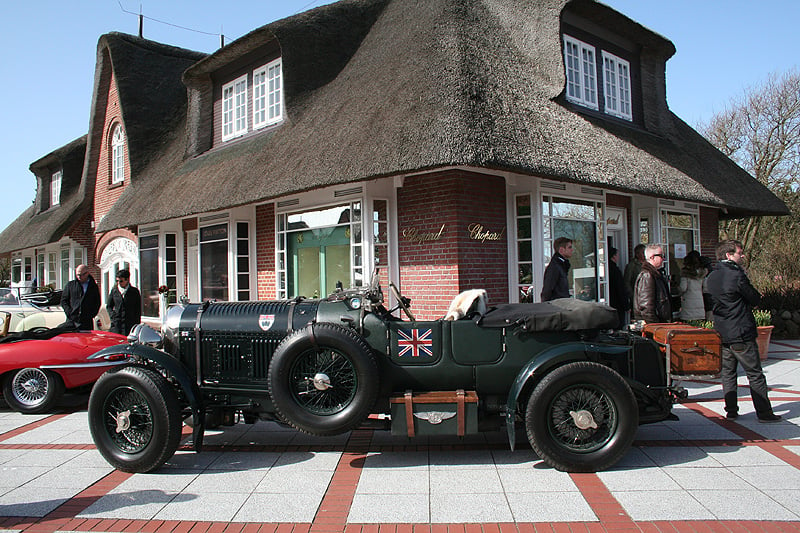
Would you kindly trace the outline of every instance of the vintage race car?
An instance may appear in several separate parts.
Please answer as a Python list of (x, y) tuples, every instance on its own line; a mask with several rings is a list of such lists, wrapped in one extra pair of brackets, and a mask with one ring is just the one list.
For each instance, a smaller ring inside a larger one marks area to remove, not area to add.
[[(131, 344), (109, 347), (90, 357), (88, 361), (117, 365), (98, 380), (89, 399), (89, 425), (97, 448), (114, 468), (129, 472), (149, 472), (161, 466), (177, 450), (184, 418), (193, 426), (193, 448), (201, 451), (204, 428), (231, 425), (236, 421), (276, 420), (313, 435), (336, 435), (376, 419), (390, 419), (391, 432), (409, 437), (442, 434), (465, 435), (505, 424), (512, 449), (516, 440), (516, 424), (523, 425), (534, 451), (548, 464), (563, 471), (598, 471), (612, 466), (629, 450), (639, 424), (674, 418), (670, 407), (686, 390), (671, 386), (666, 360), (658, 344), (642, 335), (606, 329), (616, 322), (616, 312), (606, 305), (569, 299), (533, 304), (509, 304), (487, 310), (480, 297), (465, 306), (462, 296), (451, 319), (415, 321), (406, 299), (390, 283), (398, 307), (387, 310), (381, 289), (373, 282), (368, 288), (338, 291), (324, 299), (180, 304), (169, 308), (161, 334), (143, 325), (131, 333)], [(401, 308), (408, 320), (393, 316)]]
[(30, 414), (48, 412), (54, 407), (65, 390), (77, 390), (90, 387), (108, 368), (107, 362), (101, 365), (86, 360), (88, 356), (104, 348), (126, 343), (128, 339), (123, 335), (98, 331), (80, 332), (73, 329), (47, 328), (36, 328), (21, 332), (12, 333), (0, 338), (0, 380), (3, 398), (9, 407), (18, 412)]

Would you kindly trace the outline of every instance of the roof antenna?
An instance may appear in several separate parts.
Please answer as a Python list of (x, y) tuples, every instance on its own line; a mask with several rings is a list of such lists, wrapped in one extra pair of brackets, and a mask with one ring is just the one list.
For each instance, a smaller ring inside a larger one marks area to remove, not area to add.
[(220, 36), (219, 34), (220, 40), (220, 48), (223, 48), (225, 45), (225, 37), (223, 33), (223, 27), (221, 24), (220, 29)]
[(140, 10), (138, 18), (139, 18), (138, 34), (139, 38), (143, 38), (143, 19), (142, 8), (142, 4), (140, 4)]

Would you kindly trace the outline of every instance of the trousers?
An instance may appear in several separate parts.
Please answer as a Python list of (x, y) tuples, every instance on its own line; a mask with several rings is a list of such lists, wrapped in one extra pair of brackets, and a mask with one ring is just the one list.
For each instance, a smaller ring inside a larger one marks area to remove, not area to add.
[(738, 365), (741, 365), (748, 379), (750, 387), (750, 392), (756, 414), (760, 416), (772, 414), (772, 408), (768, 396), (768, 388), (765, 376), (762, 368), (757, 345), (755, 340), (751, 340), (740, 343), (735, 343), (728, 345), (722, 344), (722, 359), (721, 378), (724, 396), (726, 412), (734, 414), (738, 412), (737, 390), (738, 370)]

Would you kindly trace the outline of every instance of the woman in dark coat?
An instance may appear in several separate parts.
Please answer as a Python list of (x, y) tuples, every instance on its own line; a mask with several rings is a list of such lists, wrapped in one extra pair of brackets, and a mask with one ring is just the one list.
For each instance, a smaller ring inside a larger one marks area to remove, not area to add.
[(130, 284), (130, 271), (122, 269), (117, 273), (117, 283), (111, 291), (108, 297), (107, 308), (111, 324), (110, 331), (126, 335), (129, 333), (133, 326), (139, 323), (141, 319), (141, 298), (139, 290)]

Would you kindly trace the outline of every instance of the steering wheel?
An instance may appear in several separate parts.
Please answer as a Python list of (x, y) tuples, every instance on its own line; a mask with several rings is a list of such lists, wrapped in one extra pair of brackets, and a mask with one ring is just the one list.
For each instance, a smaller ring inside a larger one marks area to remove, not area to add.
[(389, 286), (395, 298), (399, 302), (399, 306), (411, 321), (416, 321), (407, 304), (404, 298), (392, 281), (391, 283), (390, 281)]

